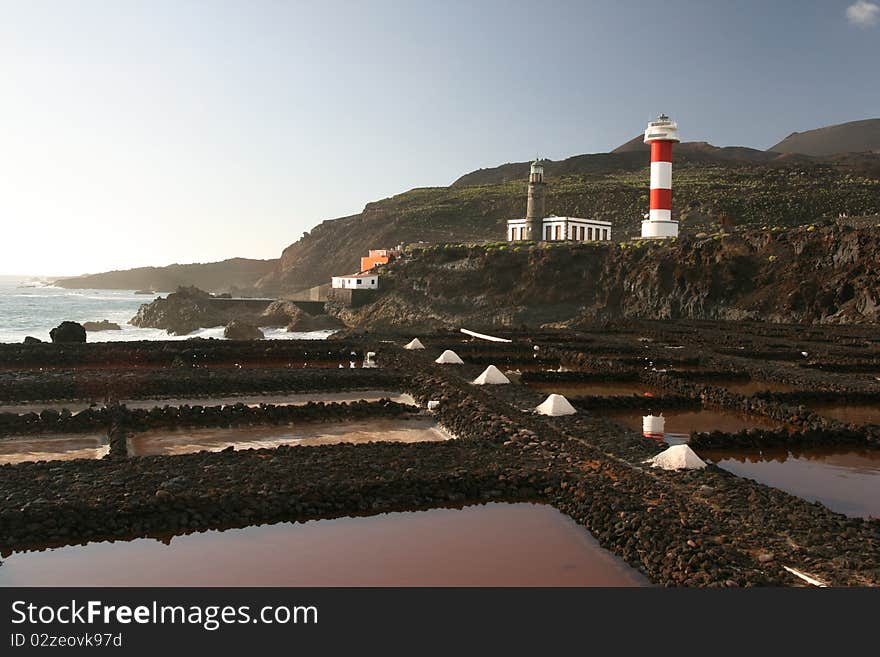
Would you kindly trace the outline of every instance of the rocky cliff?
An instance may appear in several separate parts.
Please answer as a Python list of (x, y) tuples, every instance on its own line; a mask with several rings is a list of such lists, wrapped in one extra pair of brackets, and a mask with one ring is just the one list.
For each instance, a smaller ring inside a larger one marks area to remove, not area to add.
[[(676, 157), (674, 211), (685, 234), (716, 231), (720, 221), (753, 227), (791, 227), (840, 215), (869, 215), (880, 211), (880, 155), (842, 156), (820, 161), (803, 156), (770, 154), (750, 149), (716, 148), (707, 144), (690, 144)], [(368, 249), (420, 242), (433, 243), (504, 239), (507, 219), (525, 215), (527, 162), (468, 173), (449, 187), (417, 189), (368, 205), (361, 214), (322, 223), (284, 251), (275, 269), (257, 284), (265, 294), (283, 294), (327, 282), (331, 276), (352, 272)], [(649, 170), (645, 153), (638, 152), (581, 156), (547, 164), (547, 212), (551, 214), (597, 218), (613, 221), (615, 238), (623, 239), (638, 235), (641, 219), (648, 206)]]
[(775, 322), (816, 323), (880, 322), (880, 216), (875, 227), (856, 228), (830, 223), (787, 229), (758, 230), (739, 228), (730, 233), (690, 235), (670, 242), (631, 241), (618, 244), (575, 245), (566, 243), (531, 246), (502, 244), (428, 246), (410, 249), (404, 259), (386, 267), (377, 301), (355, 310), (336, 307), (331, 311), (352, 327), (369, 329), (432, 328), (563, 325), (576, 326), (598, 320), (627, 318), (753, 319)]

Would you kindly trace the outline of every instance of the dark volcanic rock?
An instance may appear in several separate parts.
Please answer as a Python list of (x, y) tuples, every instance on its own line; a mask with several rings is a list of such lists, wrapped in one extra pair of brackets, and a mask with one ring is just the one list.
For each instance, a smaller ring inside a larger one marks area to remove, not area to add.
[(97, 322), (85, 322), (82, 327), (88, 332), (93, 332), (111, 330), (121, 330), (121, 327), (117, 324), (104, 319)]
[(261, 327), (284, 327), (297, 320), (305, 313), (291, 301), (287, 300), (278, 300), (271, 303), (261, 315), (257, 319), (257, 325)]
[(54, 328), (50, 331), (50, 336), (53, 343), (86, 343), (86, 331), (82, 325), (78, 323), (69, 321), (64, 321), (58, 327)]
[(306, 313), (302, 313), (296, 320), (290, 322), (287, 326), (287, 332), (303, 332), (324, 330), (339, 329), (344, 327), (344, 324), (336, 318), (329, 315), (310, 315)]
[(224, 333), (224, 337), (231, 340), (259, 340), (265, 337), (262, 331), (258, 328), (245, 322), (238, 320), (232, 320), (225, 328)]
[(159, 298), (148, 304), (142, 305), (130, 323), (141, 328), (156, 328), (165, 329), (169, 334), (186, 335), (200, 328), (207, 328), (226, 325), (223, 314), (209, 303), (213, 296), (195, 287), (182, 287), (164, 298)]

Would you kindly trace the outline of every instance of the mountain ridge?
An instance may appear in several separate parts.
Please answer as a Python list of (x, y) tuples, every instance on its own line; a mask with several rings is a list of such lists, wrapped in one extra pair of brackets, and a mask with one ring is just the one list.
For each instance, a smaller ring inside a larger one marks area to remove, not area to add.
[(244, 292), (253, 291), (255, 283), (273, 269), (277, 259), (262, 260), (243, 258), (231, 258), (222, 261), (206, 263), (173, 264), (162, 267), (144, 267), (122, 270), (118, 270), (58, 279), (53, 284), (68, 289), (120, 289), (145, 290), (159, 292), (171, 292), (180, 287), (195, 286), (210, 292)]

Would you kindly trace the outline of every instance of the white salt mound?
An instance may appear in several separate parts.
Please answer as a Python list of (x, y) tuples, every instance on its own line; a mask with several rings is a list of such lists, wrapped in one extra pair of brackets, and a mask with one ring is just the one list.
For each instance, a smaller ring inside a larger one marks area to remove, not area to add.
[(411, 350), (421, 350), (425, 349), (424, 345), (421, 342), (417, 337), (404, 346), (404, 349)]
[(535, 409), (540, 414), (551, 416), (558, 416), (575, 414), (576, 410), (564, 396), (555, 393), (549, 395), (547, 399)]
[(463, 364), (463, 360), (452, 350), (445, 350), (435, 361), (435, 363), (442, 364)]
[(705, 463), (687, 444), (682, 444), (670, 447), (648, 461), (654, 467), (659, 467), (665, 470), (700, 469), (707, 467)]
[(499, 384), (509, 384), (510, 380), (496, 367), (493, 365), (489, 365), (472, 383), (476, 385)]

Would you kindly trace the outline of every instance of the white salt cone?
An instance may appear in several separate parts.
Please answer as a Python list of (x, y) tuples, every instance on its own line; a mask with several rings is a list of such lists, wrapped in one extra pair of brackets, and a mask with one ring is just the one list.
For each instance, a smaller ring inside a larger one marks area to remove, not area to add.
[(425, 348), (421, 341), (417, 337), (404, 346), (404, 349), (411, 350), (421, 350)]
[(472, 383), (476, 385), (499, 384), (509, 384), (510, 380), (496, 367), (493, 365), (489, 365)]
[(442, 364), (463, 364), (463, 360), (453, 351), (449, 350), (445, 350), (435, 361), (435, 363)]
[(558, 416), (575, 414), (576, 410), (564, 396), (555, 393), (549, 395), (545, 401), (535, 409), (540, 414), (551, 416)]
[(654, 467), (659, 467), (665, 470), (700, 469), (707, 467), (705, 463), (687, 444), (673, 445), (648, 461)]

